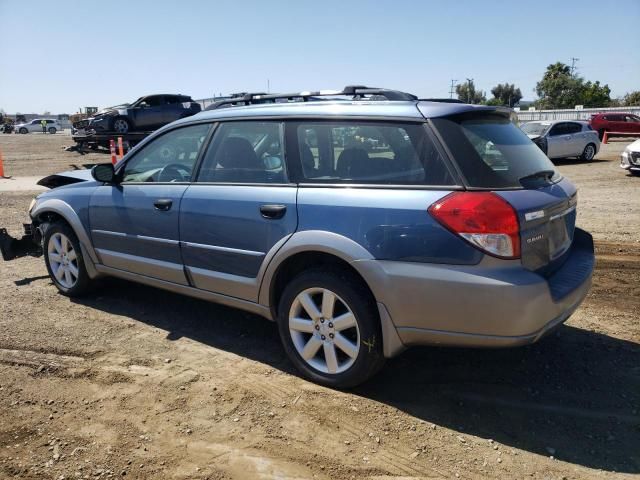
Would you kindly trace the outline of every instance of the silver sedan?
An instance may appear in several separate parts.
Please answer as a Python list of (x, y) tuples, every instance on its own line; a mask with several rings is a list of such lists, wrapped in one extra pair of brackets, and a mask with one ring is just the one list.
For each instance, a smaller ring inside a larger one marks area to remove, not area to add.
[(550, 159), (572, 157), (578, 157), (586, 161), (591, 161), (599, 151), (600, 143), (597, 132), (591, 129), (588, 122), (555, 120), (553, 121), (535, 121), (522, 124), (521, 128), (529, 137), (535, 143), (545, 152)]

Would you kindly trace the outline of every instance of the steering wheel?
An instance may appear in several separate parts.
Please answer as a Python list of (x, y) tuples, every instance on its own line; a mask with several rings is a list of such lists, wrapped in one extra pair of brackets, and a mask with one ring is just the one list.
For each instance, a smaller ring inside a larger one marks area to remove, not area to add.
[[(192, 168), (186, 165), (178, 163), (171, 163), (162, 168), (158, 174), (158, 182), (168, 182), (179, 181), (177, 182), (187, 181), (190, 179)], [(186, 171), (186, 175), (182, 173)]]

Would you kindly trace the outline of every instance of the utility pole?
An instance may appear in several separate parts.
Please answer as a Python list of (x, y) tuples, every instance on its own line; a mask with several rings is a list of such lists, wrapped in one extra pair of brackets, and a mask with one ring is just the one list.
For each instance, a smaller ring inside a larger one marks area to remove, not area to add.
[(451, 79), (450, 94), (450, 98), (453, 98), (453, 95), (455, 87), (458, 84), (454, 83), (458, 81), (455, 79)]
[(471, 100), (470, 97), (471, 94), (470, 89), (471, 83), (475, 80), (472, 78), (467, 78), (467, 103), (471, 103), (470, 100)]
[(571, 57), (571, 62), (570, 73), (573, 78), (574, 74), (574, 73), (577, 68), (576, 65), (577, 61), (579, 61), (579, 58), (573, 57)]

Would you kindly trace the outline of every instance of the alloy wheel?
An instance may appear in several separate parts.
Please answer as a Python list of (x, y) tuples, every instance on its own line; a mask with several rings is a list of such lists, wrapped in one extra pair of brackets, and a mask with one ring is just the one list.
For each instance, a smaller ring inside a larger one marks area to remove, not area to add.
[(47, 254), (50, 267), (56, 282), (63, 287), (68, 289), (73, 287), (78, 282), (79, 272), (77, 258), (77, 254), (71, 242), (68, 237), (61, 233), (55, 233), (50, 237), (47, 248)]
[(127, 133), (129, 128), (128, 124), (125, 120), (121, 119), (116, 119), (113, 124), (113, 129), (118, 133)]
[(595, 150), (593, 146), (591, 145), (587, 145), (587, 147), (585, 147), (584, 156), (586, 160), (592, 160), (595, 154)]
[(349, 369), (354, 363), (358, 355), (360, 347), (360, 333), (355, 315), (345, 301), (332, 291), (324, 288), (309, 288), (299, 293), (293, 301), (289, 314), (289, 330), (293, 344), (298, 354), (308, 365), (321, 372), (331, 374), (341, 373)]

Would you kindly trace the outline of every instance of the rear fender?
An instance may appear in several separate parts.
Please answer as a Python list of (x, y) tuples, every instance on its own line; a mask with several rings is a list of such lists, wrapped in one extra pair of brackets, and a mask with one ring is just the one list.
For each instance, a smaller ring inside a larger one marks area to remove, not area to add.
[(373, 258), (370, 252), (354, 241), (339, 234), (323, 231), (310, 230), (294, 233), (286, 243), (273, 255), (261, 276), (261, 281), (259, 293), (259, 303), (265, 306), (270, 306), (270, 292), (272, 283), (279, 266), (290, 257), (299, 253), (312, 252), (318, 252), (330, 254), (352, 264), (361, 274), (369, 285), (369, 279), (362, 275), (354, 261)]

